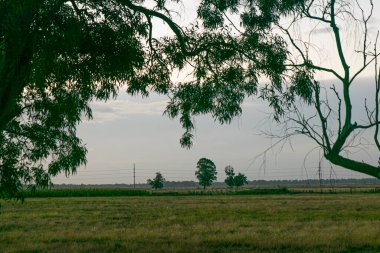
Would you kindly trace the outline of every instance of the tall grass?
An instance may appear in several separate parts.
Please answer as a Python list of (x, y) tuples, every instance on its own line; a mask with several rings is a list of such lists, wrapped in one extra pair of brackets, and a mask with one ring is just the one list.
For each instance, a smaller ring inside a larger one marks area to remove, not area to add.
[(179, 252), (183, 253), (202, 252), (227, 253), (232, 252), (267, 252), (271, 253), (294, 252), (320, 253), (324, 252), (335, 253), (362, 252), (380, 253), (380, 194), (297, 194), (257, 195), (220, 195), (197, 196), (97, 197), (87, 198), (80, 197), (66, 198), (30, 198), (24, 203), (0, 200), (0, 252), (89, 252), (93, 253), (124, 252)]

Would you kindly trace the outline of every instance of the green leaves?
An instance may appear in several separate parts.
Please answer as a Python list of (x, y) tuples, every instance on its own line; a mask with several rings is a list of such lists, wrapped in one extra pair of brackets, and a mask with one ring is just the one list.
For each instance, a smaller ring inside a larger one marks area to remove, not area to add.
[[(258, 80), (260, 76), (269, 77), (275, 87), (281, 87), (283, 82), (282, 75), (285, 70), (284, 63), (287, 57), (286, 45), (280, 37), (264, 34), (260, 32), (248, 31), (233, 38), (228, 31), (222, 29), (198, 33), (194, 30), (188, 29), (191, 31), (189, 41), (199, 41), (195, 50), (199, 49), (199, 55), (187, 59), (193, 69), (192, 78), (169, 90), (170, 100), (165, 112), (171, 118), (179, 117), (185, 132), (181, 140), (181, 146), (191, 147), (192, 143), (193, 120), (196, 115), (210, 113), (216, 121), (222, 124), (228, 123), (242, 112), (241, 105), (246, 97), (257, 94)], [(171, 54), (170, 50), (166, 50), (169, 59)], [(178, 54), (177, 50), (172, 54)]]
[(215, 164), (210, 160), (206, 158), (201, 158), (197, 163), (197, 170), (195, 174), (199, 181), (199, 184), (205, 188), (211, 185), (213, 181), (217, 179), (216, 174), (217, 176), (216, 168)]
[[(0, 98), (11, 98), (10, 108), (0, 109), (12, 112), (10, 116), (0, 111), (1, 130), (0, 137), (0, 196), (15, 196), (24, 185), (46, 186), (50, 185), (50, 177), (61, 173), (74, 174), (77, 167), (86, 164), (86, 147), (76, 135), (76, 126), (84, 118), (91, 118), (92, 114), (88, 103), (94, 100), (107, 100), (116, 96), (121, 86), (126, 86), (128, 94), (148, 96), (152, 92), (168, 95), (170, 100), (165, 112), (171, 118), (179, 117), (181, 124), (185, 131), (180, 141), (182, 146), (188, 147), (192, 145), (194, 127), (193, 118), (201, 114), (210, 113), (215, 120), (223, 124), (228, 123), (242, 112), (241, 105), (246, 97), (260, 93), (261, 97), (269, 101), (279, 118), (283, 113), (283, 108), (297, 96), (310, 104), (312, 96), (309, 85), (311, 74), (306, 72), (296, 73), (288, 90), (282, 94), (285, 74), (285, 64), (288, 54), (284, 40), (273, 32), (273, 25), (280, 16), (285, 16), (303, 7), (306, 0), (202, 0), (198, 9), (199, 20), (192, 26), (182, 30), (167, 20), (177, 37), (151, 38), (152, 27), (151, 16), (170, 18), (170, 12), (166, 7), (168, 0), (154, 0), (155, 7), (149, 11), (142, 5), (143, 1), (121, 1), (77, 0), (68, 2), (56, 1), (18, 1), (4, 0), (0, 4), (0, 16)], [(190, 72), (189, 78), (180, 83), (173, 83), (171, 76), (177, 69)], [(228, 26), (226, 15), (239, 13), (241, 28)], [(259, 91), (257, 82), (261, 77), (269, 80), (268, 86)]]
[(293, 76), (292, 84), (289, 89), (289, 91), (292, 95), (296, 95), (300, 97), (306, 104), (311, 105), (313, 102), (313, 81), (312, 74), (306, 70), (301, 70), (296, 72)]
[(157, 172), (155, 178), (151, 179), (149, 179), (148, 178), (147, 183), (152, 186), (151, 187), (157, 190), (158, 189), (162, 189), (163, 187), (163, 183), (165, 182), (165, 178), (163, 176), (160, 172)]
[(243, 186), (243, 185), (248, 183), (247, 178), (244, 174), (238, 173), (238, 175), (235, 175), (234, 170), (235, 169), (231, 166), (229, 165), (225, 167), (225, 171), (227, 178), (226, 176), (225, 182), (230, 188), (234, 187), (234, 186), (238, 188), (238, 187)]
[(246, 184), (248, 184), (247, 178), (244, 174), (238, 173), (239, 174), (235, 176), (234, 179), (234, 186), (236, 187), (240, 187)]
[[(28, 185), (35, 187), (47, 187), (51, 183), (50, 178), (61, 173), (68, 175), (75, 173), (77, 168), (86, 163), (87, 148), (76, 135), (76, 127), (81, 120), (93, 117), (88, 103), (95, 99), (106, 100), (116, 96), (120, 86), (126, 85), (130, 94), (140, 93), (147, 96), (152, 91), (166, 94), (172, 84), (170, 78), (172, 67), (183, 65), (184, 58), (181, 53), (171, 58), (161, 56), (167, 43), (153, 43), (154, 48), (150, 48), (147, 42), (150, 28), (145, 14), (128, 9), (122, 1), (76, 0), (71, 2), (59, 1), (14, 1), (7, 0), (0, 2), (0, 10), (8, 9), (0, 14), (1, 25), (0, 30), (0, 97), (9, 96), (8, 87), (15, 87), (14, 81), (8, 72), (21, 80), (20, 94), (14, 94), (12, 117), (5, 122), (1, 121), (0, 144), (0, 196), (9, 198), (17, 196), (18, 190)], [(20, 72), (17, 67), (21, 59), (12, 52), (19, 52), (19, 45), (31, 48), (31, 59), (26, 62), (29, 71)], [(165, 11), (165, 1), (156, 1), (157, 9)], [(10, 69), (13, 71), (3, 71), (3, 65)], [(0, 110), (10, 110), (1, 107)]]
[[(29, 185), (36, 188), (47, 187), (51, 184), (51, 177), (63, 172), (67, 175), (74, 173), (79, 166), (86, 163), (86, 156), (87, 150), (80, 140), (76, 135), (76, 126), (81, 119), (81, 115), (84, 109), (89, 110), (86, 104), (82, 104), (79, 97), (74, 102), (69, 92), (61, 91), (60, 96), (55, 98), (34, 92), (26, 92), (23, 102), (24, 109), (21, 116), (15, 119), (9, 123), (7, 128), (1, 133), (0, 160), (1, 164), (0, 175), (0, 191), (3, 196), (8, 198), (17, 197), (19, 189)], [(70, 106), (65, 101), (64, 97), (69, 98)]]

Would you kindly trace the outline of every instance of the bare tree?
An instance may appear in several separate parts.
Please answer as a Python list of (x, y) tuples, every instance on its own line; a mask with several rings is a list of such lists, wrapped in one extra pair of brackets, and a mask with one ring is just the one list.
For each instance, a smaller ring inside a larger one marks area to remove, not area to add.
[[(380, 170), (377, 164), (354, 159), (348, 155), (354, 149), (365, 149), (367, 144), (362, 143), (358, 137), (363, 132), (373, 131), (373, 140), (371, 145), (380, 150), (378, 135), (379, 131), (379, 107), (380, 73), (378, 66), (378, 32), (371, 27), (375, 5), (374, 1), (323, 0), (265, 1), (232, 1), (228, 3), (215, 0), (202, 1), (198, 12), (206, 28), (220, 34), (225, 43), (217, 52), (209, 51), (193, 61), (195, 81), (176, 87), (166, 112), (172, 117), (181, 116), (181, 122), (186, 131), (184, 145), (191, 145), (192, 117), (204, 113), (209, 113), (221, 123), (229, 123), (231, 119), (241, 113), (241, 104), (247, 96), (258, 95), (269, 103), (274, 110), (273, 119), (283, 124), (284, 133), (277, 135), (282, 140), (297, 134), (305, 135), (316, 143), (323, 151), (323, 157), (333, 164), (355, 171), (380, 178)], [(353, 114), (352, 89), (356, 80), (371, 67), (375, 68), (376, 76), (373, 93), (373, 105), (368, 104), (370, 100), (365, 99), (362, 103), (367, 116), (365, 122), (357, 121)], [(323, 33), (327, 33), (331, 39), (328, 58), (338, 60), (337, 64), (330, 66), (323, 61), (318, 61), (320, 50), (326, 43), (325, 39), (311, 40)], [(321, 73), (335, 78), (332, 85), (323, 84), (319, 78)], [(231, 12), (239, 15), (241, 27), (234, 25)], [(357, 57), (361, 57), (360, 66), (356, 66)], [(350, 42), (355, 46), (349, 47)]]
[[(378, 166), (352, 159), (345, 155), (353, 148), (364, 148), (363, 144), (355, 139), (361, 131), (374, 129), (373, 144), (380, 150), (378, 137), (379, 121), (379, 90), (380, 74), (378, 70), (377, 59), (379, 55), (377, 51), (378, 31), (376, 36), (370, 33), (369, 25), (373, 14), (374, 4), (372, 0), (368, 0), (366, 7), (361, 1), (329, 0), (308, 1), (299, 14), (295, 15), (289, 25), (285, 26), (278, 21), (275, 25), (285, 36), (294, 53), (288, 59), (286, 65), (288, 72), (293, 74), (290, 80), (291, 85), (282, 95), (288, 104), (282, 107), (284, 116), (283, 121), (291, 127), (286, 128), (288, 133), (301, 134), (310, 138), (321, 147), (325, 158), (332, 163), (345, 168), (380, 178), (380, 170)], [(311, 49), (314, 45), (308, 41), (300, 41), (291, 33), (292, 29), (305, 19), (313, 22), (314, 26), (323, 26), (332, 36), (334, 44), (332, 45), (339, 60), (340, 66), (330, 67), (314, 64)], [(374, 103), (371, 108), (367, 103), (367, 99), (363, 102), (367, 115), (367, 122), (359, 123), (353, 119), (352, 88), (355, 79), (359, 77), (371, 64), (375, 67), (376, 77), (374, 88)], [(357, 31), (355, 39), (358, 43), (354, 52), (347, 53), (343, 36), (347, 30), (347, 26), (356, 27)], [(317, 72), (325, 72), (334, 76), (338, 86), (333, 85), (329, 86), (323, 85), (316, 78)], [(350, 54), (352, 58), (353, 53), (360, 54), (362, 59), (360, 67), (355, 71), (350, 65)], [(301, 110), (299, 101), (311, 105), (314, 109), (314, 114), (309, 116)], [(336, 98), (334, 102), (329, 93), (333, 94)], [(360, 14), (356, 14), (358, 9)]]

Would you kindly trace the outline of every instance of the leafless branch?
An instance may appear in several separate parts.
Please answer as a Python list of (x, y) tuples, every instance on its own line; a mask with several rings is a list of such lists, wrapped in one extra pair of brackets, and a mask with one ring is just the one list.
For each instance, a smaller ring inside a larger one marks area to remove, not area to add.
[(339, 94), (336, 89), (334, 84), (331, 88), (331, 89), (334, 93), (336, 96), (338, 100), (338, 135), (340, 135), (341, 131), (342, 124), (341, 119), (341, 107), (342, 101)]

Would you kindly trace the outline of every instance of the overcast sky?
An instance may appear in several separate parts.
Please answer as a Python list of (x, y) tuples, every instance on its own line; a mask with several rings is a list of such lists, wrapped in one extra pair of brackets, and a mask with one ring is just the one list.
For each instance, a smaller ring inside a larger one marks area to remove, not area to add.
[[(152, 95), (149, 99), (128, 96), (122, 91), (116, 100), (92, 103), (94, 120), (81, 123), (78, 128), (78, 135), (82, 138), (88, 149), (88, 162), (87, 166), (79, 168), (77, 174), (66, 178), (62, 175), (54, 179), (54, 183), (92, 184), (109, 183), (133, 183), (133, 163), (136, 167), (136, 183), (145, 183), (148, 178), (152, 178), (157, 170), (161, 172), (167, 180), (172, 181), (196, 180), (194, 173), (197, 161), (203, 157), (209, 158), (216, 163), (218, 174), (218, 181), (223, 181), (225, 177), (224, 167), (231, 164), (236, 171), (246, 174), (249, 180), (267, 179), (311, 179), (318, 178), (318, 165), (320, 154), (318, 149), (308, 154), (315, 147), (314, 143), (302, 136), (294, 138), (282, 150), (278, 147), (266, 153), (266, 156), (257, 157), (276, 141), (259, 133), (270, 130), (276, 133), (276, 124), (268, 118), (269, 106), (255, 98), (250, 98), (245, 101), (243, 108), (243, 114), (228, 125), (219, 126), (209, 115), (196, 118), (196, 132), (194, 146), (189, 150), (180, 147), (179, 140), (183, 131), (180, 126), (178, 119), (171, 120), (162, 114), (168, 99), (163, 96)], [(369, 72), (365, 73), (362, 79), (358, 80), (353, 87), (354, 103), (362, 105), (364, 97), (370, 97), (373, 93), (373, 67)], [(340, 168), (330, 167), (329, 163), (323, 162), (322, 166), (325, 179), (331, 176), (339, 178), (363, 177), (362, 175)], [(184, 1), (189, 5), (182, 5), (182, 16), (177, 18), (180, 22), (185, 23), (194, 18), (196, 6), (194, 1)], [(319, 61), (333, 66), (337, 63), (329, 51), (330, 45), (322, 42), (323, 50), (319, 47), (317, 55)], [(367, 151), (354, 154), (357, 159), (373, 162), (378, 160), (378, 155), (373, 147), (369, 147)], [(156, 36), (165, 34), (166, 27), (160, 25), (155, 29)], [(314, 44), (326, 39), (329, 35), (322, 31), (319, 40), (313, 39)], [(346, 49), (356, 45), (353, 41), (346, 37)], [(371, 26), (372, 32), (380, 24), (379, 19), (375, 19)], [(363, 117), (363, 110), (357, 110), (355, 116), (360, 121)], [(358, 61), (356, 56), (349, 55), (354, 62)], [(320, 77), (329, 80), (329, 75)], [(354, 30), (349, 33), (354, 37)], [(335, 81), (325, 81), (330, 84)]]

